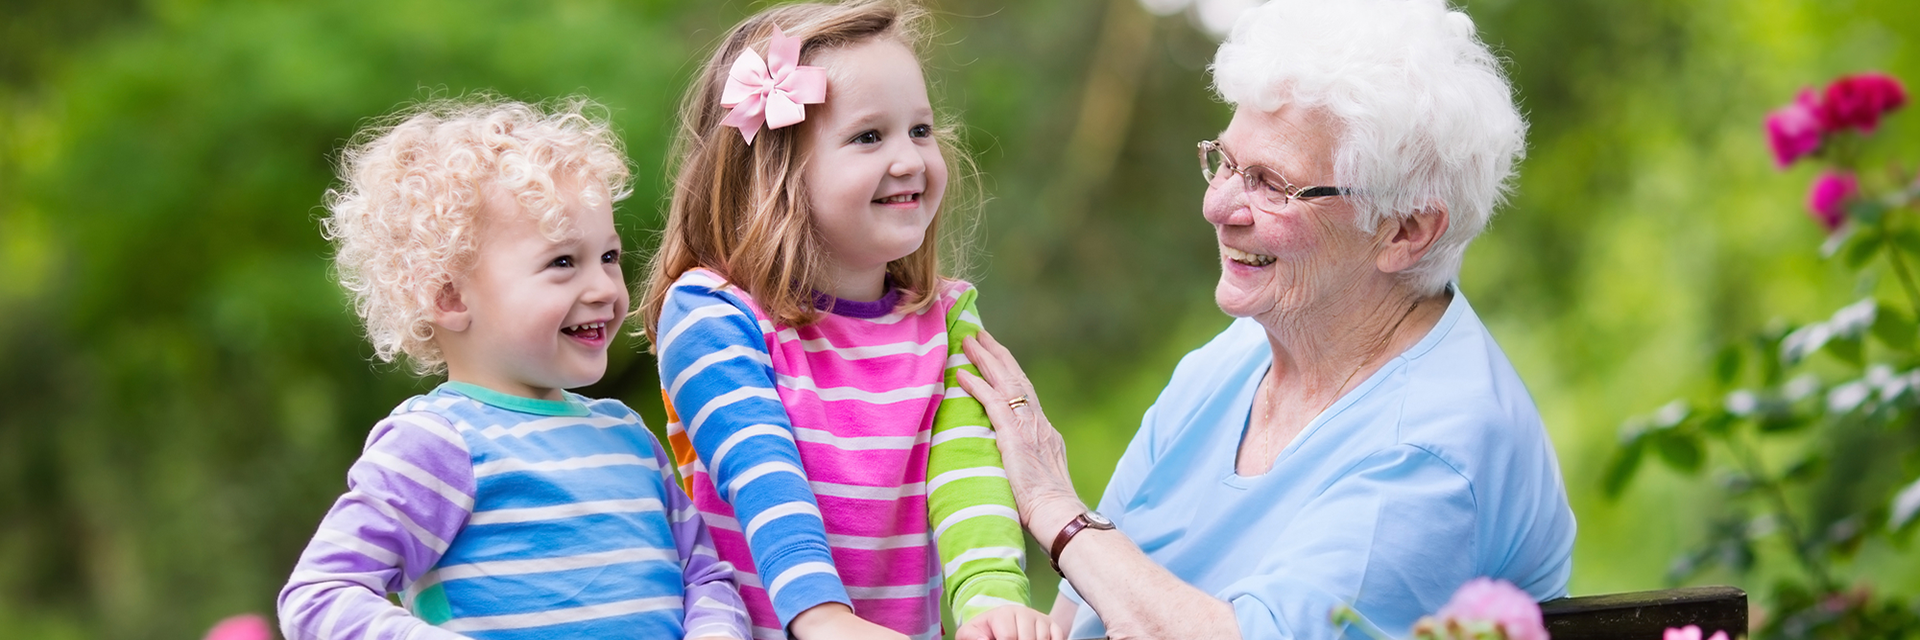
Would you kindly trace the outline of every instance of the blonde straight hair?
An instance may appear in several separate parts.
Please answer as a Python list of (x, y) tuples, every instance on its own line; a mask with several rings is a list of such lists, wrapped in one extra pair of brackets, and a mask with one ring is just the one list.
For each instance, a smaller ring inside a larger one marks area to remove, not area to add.
[[(721, 93), (734, 60), (749, 46), (763, 51), (776, 24), (787, 36), (802, 39), (801, 63), (806, 63), (824, 51), (886, 37), (919, 53), (925, 10), (911, 4), (889, 0), (865, 0), (830, 4), (812, 3), (782, 5), (764, 10), (733, 27), (707, 61), (681, 102), (679, 129), (670, 161), (676, 176), (668, 215), (660, 246), (649, 260), (647, 282), (635, 298), (640, 301), (633, 313), (641, 318), (646, 335), (657, 336), (659, 317), (670, 287), (683, 273), (698, 266), (712, 269), (751, 295), (760, 308), (782, 326), (803, 327), (820, 319), (813, 292), (822, 285), (824, 248), (815, 230), (807, 189), (800, 176), (806, 161), (800, 144), (802, 128), (810, 123), (759, 132), (750, 146), (734, 128), (720, 125), (729, 110), (719, 106)], [(944, 237), (941, 228), (967, 230), (968, 225), (941, 222), (956, 212), (970, 212), (978, 206), (978, 173), (969, 157), (955, 152), (954, 126), (943, 121), (934, 136), (950, 169), (946, 202), (933, 218), (920, 249), (887, 265), (892, 286), (906, 290), (897, 312), (915, 313), (930, 307), (940, 294), (942, 244), (958, 260), (965, 252), (964, 234)]]

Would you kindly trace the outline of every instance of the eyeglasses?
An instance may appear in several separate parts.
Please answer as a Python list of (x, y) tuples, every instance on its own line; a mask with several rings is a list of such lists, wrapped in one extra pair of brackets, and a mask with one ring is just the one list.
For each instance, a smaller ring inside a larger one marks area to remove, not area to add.
[(1199, 156), (1204, 176), (1210, 184), (1224, 173), (1237, 173), (1244, 179), (1244, 187), (1250, 197), (1265, 204), (1263, 210), (1276, 211), (1288, 205), (1293, 198), (1304, 200), (1325, 197), (1352, 195), (1353, 189), (1332, 186), (1296, 187), (1276, 171), (1260, 165), (1238, 166), (1226, 154), (1223, 147), (1218, 141), (1209, 140), (1198, 143)]

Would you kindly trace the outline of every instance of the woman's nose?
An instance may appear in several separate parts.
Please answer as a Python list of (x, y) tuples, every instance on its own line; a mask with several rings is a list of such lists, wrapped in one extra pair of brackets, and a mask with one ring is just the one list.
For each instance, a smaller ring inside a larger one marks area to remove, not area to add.
[(1208, 187), (1203, 202), (1203, 217), (1212, 224), (1232, 226), (1253, 224), (1253, 216), (1246, 190), (1240, 186), (1240, 180), (1216, 179)]

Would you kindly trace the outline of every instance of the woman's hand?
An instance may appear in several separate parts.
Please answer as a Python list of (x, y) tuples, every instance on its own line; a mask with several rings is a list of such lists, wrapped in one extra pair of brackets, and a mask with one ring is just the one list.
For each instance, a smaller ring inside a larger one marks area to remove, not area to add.
[(1017, 605), (1005, 605), (980, 614), (958, 629), (955, 634), (955, 640), (1066, 640), (1066, 633), (1046, 615), (1028, 607)]
[(791, 636), (798, 640), (906, 640), (908, 636), (858, 617), (847, 605), (837, 602), (828, 602), (808, 609), (795, 616), (790, 625)]
[[(981, 373), (979, 377), (962, 370), (958, 377), (961, 386), (983, 406), (996, 432), (996, 441), (1014, 496), (1021, 521), (1043, 546), (1050, 546), (1054, 538), (1065, 524), (1086, 510), (1074, 490), (1068, 470), (1063, 438), (1049, 423), (1031, 384), (1013, 356), (985, 331), (963, 339), (964, 352)], [(1024, 397), (1026, 402), (1009, 402)]]

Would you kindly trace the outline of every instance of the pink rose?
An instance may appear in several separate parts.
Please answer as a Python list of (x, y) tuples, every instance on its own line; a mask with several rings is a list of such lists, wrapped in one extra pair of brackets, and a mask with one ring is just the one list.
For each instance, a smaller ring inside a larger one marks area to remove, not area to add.
[[(1702, 640), (1702, 631), (1697, 625), (1689, 625), (1681, 628), (1669, 628), (1665, 630), (1663, 640)], [(1708, 640), (1728, 640), (1727, 634), (1723, 631), (1716, 631)]]
[(1460, 587), (1445, 606), (1435, 615), (1443, 621), (1457, 621), (1468, 627), (1467, 622), (1487, 622), (1497, 626), (1508, 640), (1549, 640), (1538, 604), (1530, 595), (1506, 581), (1498, 581), (1483, 577), (1473, 579)]
[(1867, 73), (1841, 77), (1828, 86), (1819, 105), (1818, 114), (1824, 127), (1830, 132), (1852, 127), (1863, 133), (1872, 133), (1876, 128), (1882, 115), (1904, 105), (1907, 99), (1904, 89), (1894, 77), (1880, 73)]
[(223, 619), (214, 625), (205, 636), (203, 640), (272, 640), (273, 636), (270, 626), (264, 617), (256, 614), (242, 614)]
[(1811, 90), (1801, 92), (1794, 102), (1769, 114), (1765, 121), (1768, 138), (1778, 166), (1783, 169), (1796, 160), (1817, 150), (1821, 145), (1825, 131), (1818, 113), (1820, 108)]
[(1839, 228), (1846, 218), (1846, 203), (1857, 195), (1858, 189), (1857, 179), (1849, 173), (1828, 171), (1817, 178), (1812, 185), (1807, 204), (1814, 219), (1821, 224), (1824, 229), (1830, 233)]

